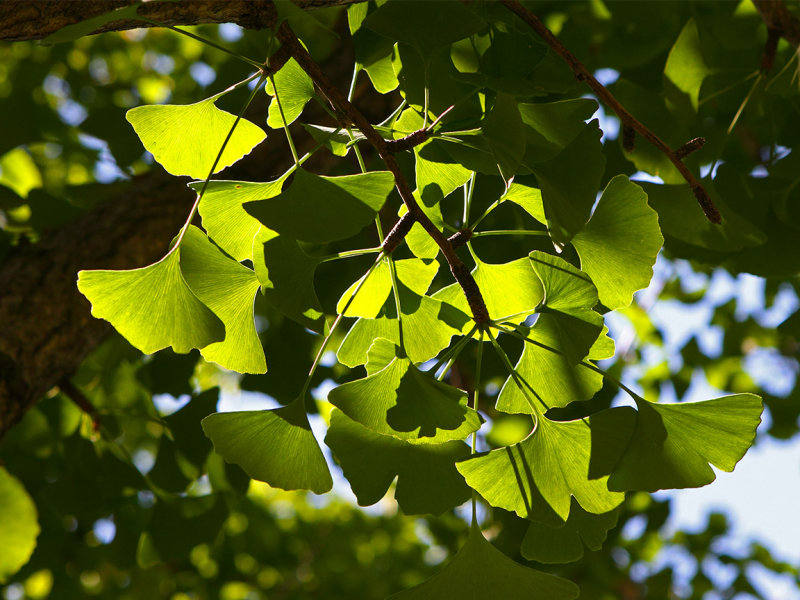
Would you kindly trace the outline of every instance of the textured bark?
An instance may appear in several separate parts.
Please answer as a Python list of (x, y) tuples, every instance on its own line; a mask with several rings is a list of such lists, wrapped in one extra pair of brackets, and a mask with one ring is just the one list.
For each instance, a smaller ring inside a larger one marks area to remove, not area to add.
[[(0, 0), (0, 40), (13, 41), (42, 39), (62, 28), (135, 3), (135, 0)], [(195, 25), (207, 23), (234, 23), (248, 29), (260, 29), (266, 27), (263, 10), (266, 3), (260, 0), (197, 0), (176, 2), (164, 0), (155, 0), (144, 4), (138, 9), (139, 15), (167, 25)], [(153, 26), (140, 21), (120, 20), (106, 24), (92, 33), (98, 33)], [(293, 0), (300, 8), (316, 8), (347, 4), (362, 0)]]
[(110, 331), (108, 323), (93, 318), (90, 314), (90, 305), (76, 289), (77, 270), (103, 268), (128, 269), (147, 265), (160, 257), (185, 218), (194, 197), (181, 180), (161, 173), (152, 173), (135, 179), (128, 190), (118, 198), (83, 216), (38, 243), (17, 247), (0, 267), (0, 321), (4, 327), (0, 340), (0, 436), (21, 417), (36, 400), (74, 371), (84, 358)]

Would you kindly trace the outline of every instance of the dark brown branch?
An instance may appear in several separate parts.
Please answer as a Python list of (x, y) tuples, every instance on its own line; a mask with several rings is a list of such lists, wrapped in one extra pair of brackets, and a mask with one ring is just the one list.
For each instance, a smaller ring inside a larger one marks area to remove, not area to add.
[(616, 113), (623, 127), (631, 127), (670, 159), (673, 164), (691, 187), (706, 217), (712, 222), (717, 224), (721, 223), (721, 216), (700, 182), (670, 147), (632, 115), (592, 74), (554, 35), (538, 18), (535, 14), (526, 8), (516, 0), (503, 0), (503, 5), (516, 14), (536, 32), (569, 66), (578, 80), (586, 83), (602, 101)]
[(59, 389), (77, 406), (92, 419), (93, 427), (95, 433), (99, 431), (102, 424), (100, 415), (97, 410), (78, 388), (68, 379), (66, 379), (59, 383)]
[(409, 212), (400, 218), (386, 237), (383, 243), (382, 248), (384, 254), (389, 255), (399, 246), (412, 227), (416, 220), (413, 214)]
[(277, 36), (280, 42), (287, 47), (291, 55), (338, 111), (344, 114), (363, 134), (376, 150), (388, 169), (393, 174), (396, 187), (409, 212), (422, 226), (439, 247), (448, 263), (452, 274), (463, 290), (471, 309), (475, 322), (479, 324), (487, 323), (490, 319), (483, 297), (469, 270), (465, 266), (445, 237), (422, 210), (413, 195), (412, 191), (386, 141), (374, 128), (366, 117), (332, 83), (299, 41), (289, 25), (285, 21), (278, 27)]
[(456, 248), (466, 244), (472, 237), (473, 233), (472, 229), (462, 229), (451, 235), (448, 240), (453, 247)]
[[(98, 16), (113, 10), (134, 4), (135, 0), (77, 0), (55, 1), (31, 0), (0, 0), (0, 40), (11, 41), (34, 40), (42, 39), (64, 27)], [(234, 23), (248, 29), (261, 29), (268, 26), (265, 20), (265, 7), (267, 3), (263, 0), (198, 0), (177, 2), (161, 0), (144, 3), (138, 10), (139, 15), (166, 25), (195, 25), (207, 23)], [(106, 24), (92, 34), (155, 26), (149, 23), (132, 20), (120, 20)], [(364, 0), (293, 0), (300, 8), (313, 8), (349, 4)]]
[(753, 0), (753, 3), (767, 26), (768, 30), (774, 30), (796, 48), (800, 46), (800, 20), (790, 11), (782, 0)]
[(401, 138), (393, 140), (386, 140), (386, 147), (387, 151), (394, 153), (412, 149), (412, 148), (425, 142), (429, 138), (430, 132), (429, 128), (424, 128), (413, 132)]
[(690, 154), (703, 147), (706, 143), (706, 139), (702, 137), (697, 137), (687, 142), (677, 149), (675, 151), (676, 156), (681, 159)]

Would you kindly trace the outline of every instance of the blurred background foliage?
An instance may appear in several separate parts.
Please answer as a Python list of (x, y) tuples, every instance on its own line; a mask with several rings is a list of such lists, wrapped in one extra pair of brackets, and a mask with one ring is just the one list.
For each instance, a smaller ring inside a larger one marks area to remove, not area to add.
[[(338, 477), (332, 497), (283, 492), (250, 482), (238, 467), (224, 464), (200, 430), (199, 419), (221, 407), (269, 407), (293, 399), (320, 339), (259, 303), (257, 320), (271, 370), (266, 376), (236, 376), (202, 360), (197, 353), (142, 356), (115, 333), (86, 360), (71, 382), (97, 410), (99, 427), (69, 399), (70, 389), (53, 390), (0, 443), (0, 461), (26, 488), (36, 503), (42, 533), (30, 562), (2, 588), (3, 598), (222, 598), (379, 598), (422, 581), (459, 548), (468, 533), (463, 511), (432, 519), (402, 517), (390, 496), (370, 510), (356, 507), (345, 481)], [(650, 288), (610, 323), (618, 351), (603, 367), (649, 396), (680, 401), (707, 387), (763, 395), (768, 411), (756, 445), (767, 439), (791, 440), (797, 437), (800, 397), (797, 381), (800, 320), (796, 317), (800, 252), (797, 153), (800, 99), (796, 51), (782, 41), (771, 76), (762, 81), (757, 70), (767, 31), (749, 1), (740, 2), (536, 2), (532, 7), (572, 51), (588, 64), (636, 115), (674, 146), (702, 134), (710, 143), (688, 163), (715, 178), (716, 190), (747, 188), (736, 208), (745, 220), (736, 236), (769, 236), (768, 244), (743, 250), (693, 246), (680, 239), (675, 213), (661, 213), (667, 241)], [(84, 37), (71, 44), (3, 43), (0, 52), (0, 257), (16, 245), (35, 243), (114, 195), (137, 175), (155, 168), (124, 117), (129, 108), (146, 103), (192, 103), (246, 77), (246, 67), (226, 54), (168, 30), (151, 29)], [(632, 492), (602, 549), (564, 567), (537, 566), (575, 580), (590, 599), (683, 598), (772, 598), (770, 580), (798, 589), (798, 565), (784, 563), (757, 541), (730, 549), (731, 520), (713, 512), (702, 529), (686, 533), (670, 525), (671, 499)], [(695, 108), (681, 105), (663, 74), (670, 50), (690, 17), (696, 19), (706, 70)], [(329, 30), (312, 25), (298, 32), (316, 58), (345, 84), (353, 57), (342, 8), (314, 12)], [(491, 407), (505, 376), (499, 362), (486, 355), (484, 409), (493, 422), (484, 444), (508, 444), (528, 433), (526, 418), (496, 412)], [(600, 111), (608, 175), (658, 172), (657, 157), (644, 149), (634, 165), (622, 152), (615, 119)], [(255, 60), (266, 55), (265, 34), (225, 24), (190, 29)], [(495, 509), (490, 538), (516, 560), (528, 523)], [(584, 96), (587, 90), (549, 54), (540, 75), (552, 90), (542, 100)], [(535, 249), (538, 238), (518, 236), (499, 244), (489, 238), (473, 242), (484, 260), (500, 263)], [(355, 98), (364, 109), (382, 119), (398, 102), (399, 96), (378, 97), (362, 74)], [(322, 366), (314, 382), (321, 420), (326, 414), (325, 390), (354, 376), (344, 367)], [(562, 409), (565, 419), (612, 405), (617, 390), (606, 387), (585, 405)], [(316, 277), (321, 299), (329, 313), (343, 290), (329, 284), (324, 265)], [(467, 350), (451, 375), (453, 384), (470, 387), (474, 358)], [(514, 228), (522, 217), (501, 207), (487, 218), (487, 229)], [(359, 259), (337, 262), (337, 280), (357, 279), (367, 262)], [(777, 226), (765, 212), (765, 197), (781, 199)], [(476, 188), (476, 211), (495, 197), (495, 191)], [(281, 171), (281, 165), (264, 165), (264, 181)], [(263, 122), (265, 99), (251, 118)], [(317, 167), (330, 169), (331, 159), (321, 156)], [(727, 131), (747, 96), (733, 133)], [(356, 167), (342, 160), (340, 173)]]

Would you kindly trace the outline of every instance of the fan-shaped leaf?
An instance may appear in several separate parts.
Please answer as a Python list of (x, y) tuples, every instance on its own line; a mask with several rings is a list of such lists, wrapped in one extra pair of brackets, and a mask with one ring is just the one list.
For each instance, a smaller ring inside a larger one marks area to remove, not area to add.
[(36, 506), (19, 480), (13, 476), (4, 468), (0, 465), (0, 549), (0, 583), (4, 583), (22, 567), (29, 559), (35, 548), (38, 535), (40, 530)]
[(331, 422), (325, 441), (339, 461), (360, 505), (372, 505), (384, 496), (393, 480), (397, 477), (396, 500), (405, 514), (420, 514), (425, 513), (440, 514), (466, 501), (471, 493), (455, 466), (455, 462), (468, 456), (470, 451), (467, 445), (459, 441), (452, 441), (440, 444), (415, 443), (376, 433), (347, 417), (342, 411), (335, 409), (331, 415)]
[(203, 431), (212, 440), (216, 452), (224, 457), (226, 461), (240, 465), (250, 477), (285, 490), (308, 489), (319, 495), (328, 491), (332, 488), (332, 479), (324, 457), (310, 427), (302, 398), (298, 398), (287, 406), (273, 410), (218, 413), (207, 416), (202, 422)]
[[(137, 107), (128, 111), (126, 116), (145, 147), (168, 172), (176, 176), (185, 175), (198, 179), (207, 177), (218, 154), (236, 119), (234, 115), (216, 108), (215, 101), (223, 94), (218, 94), (203, 101), (189, 105), (150, 105)], [(215, 167), (214, 174), (236, 162), (248, 153), (267, 136), (262, 129), (245, 119), (240, 119)]]

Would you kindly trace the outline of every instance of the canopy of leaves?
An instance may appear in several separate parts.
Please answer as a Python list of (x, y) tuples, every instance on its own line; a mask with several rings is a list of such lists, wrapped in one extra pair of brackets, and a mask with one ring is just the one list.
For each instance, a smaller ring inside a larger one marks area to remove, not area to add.
[[(788, 440), (798, 432), (796, 277), (800, 271), (796, 39), (778, 27), (779, 43), (749, 2), (529, 4), (474, 2), (361, 2), (313, 11), (279, 0), (276, 28), (160, 27), (90, 36), (150, 9), (138, 4), (63, 27), (38, 45), (22, 42), (0, 46), (0, 283), (13, 291), (0, 304), (6, 332), (0, 347), (0, 464), (0, 577), (7, 597), (74, 597), (577, 598), (642, 597), (766, 596), (751, 583), (747, 563), (797, 578), (797, 567), (775, 561), (761, 546), (731, 557), (716, 543), (730, 528), (718, 515), (698, 534), (664, 530), (670, 508), (648, 492), (708, 485), (766, 435)], [(56, 325), (43, 340), (19, 345), (60, 314), (90, 314), (114, 327), (106, 342), (88, 326), (66, 345)], [(4, 423), (21, 385), (72, 360), (43, 398), (26, 398), (19, 425)], [(662, 549), (681, 553), (699, 565), (723, 561), (734, 575), (722, 579), (700, 566), (687, 578), (652, 561)], [(72, 228), (95, 256), (76, 264), (51, 246), (69, 242)], [(116, 205), (125, 216), (124, 228), (95, 218)], [(349, 486), (359, 504), (378, 506), (361, 513), (338, 498)], [(198, 8), (189, 3), (168, 16), (179, 24)], [(409, 212), (415, 221), (406, 235), (391, 228)], [(717, 207), (722, 223), (709, 221), (698, 199)], [(645, 526), (640, 537), (622, 535), (631, 519)], [(150, 240), (144, 248), (117, 250), (133, 237)], [(175, 225), (163, 239), (154, 239), (167, 214)], [(74, 296), (49, 291), (66, 276)], [(619, 406), (620, 391), (636, 406)]]

